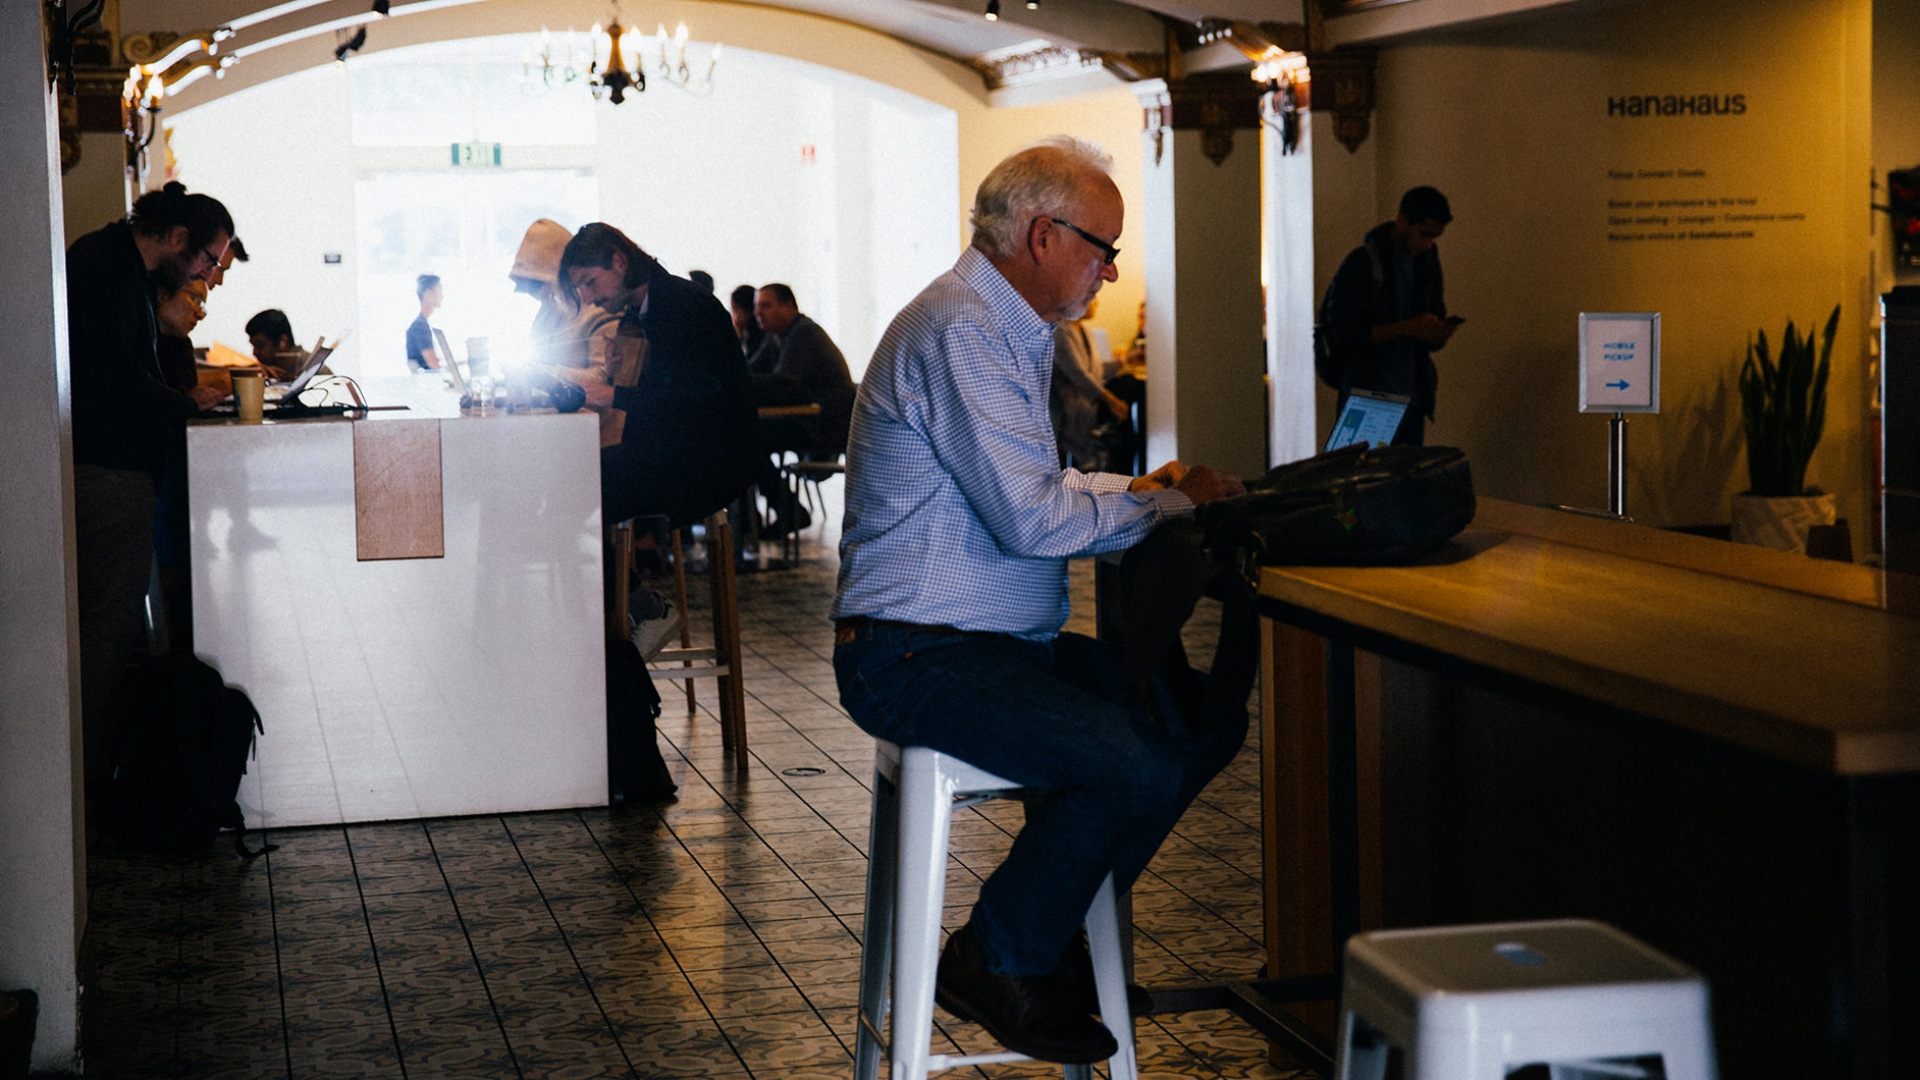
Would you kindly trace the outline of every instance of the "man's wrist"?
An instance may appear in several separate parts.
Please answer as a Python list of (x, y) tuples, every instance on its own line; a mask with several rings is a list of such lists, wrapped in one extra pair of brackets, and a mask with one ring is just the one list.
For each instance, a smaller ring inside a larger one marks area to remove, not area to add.
[(1162, 518), (1191, 517), (1195, 512), (1195, 503), (1187, 494), (1175, 487), (1167, 487), (1134, 492), (1134, 494), (1144, 496), (1154, 503), (1157, 510)]

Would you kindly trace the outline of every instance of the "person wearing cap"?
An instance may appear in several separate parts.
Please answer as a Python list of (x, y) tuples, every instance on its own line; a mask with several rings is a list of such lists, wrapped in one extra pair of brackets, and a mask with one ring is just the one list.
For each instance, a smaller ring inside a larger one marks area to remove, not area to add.
[(556, 222), (542, 217), (528, 226), (509, 274), (516, 292), (534, 297), (540, 305), (533, 322), (530, 337), (531, 356), (536, 362), (570, 370), (564, 377), (584, 385), (606, 384), (607, 352), (618, 328), (619, 315), (588, 305), (571, 305), (558, 284), (558, 271), (562, 254), (573, 233)]

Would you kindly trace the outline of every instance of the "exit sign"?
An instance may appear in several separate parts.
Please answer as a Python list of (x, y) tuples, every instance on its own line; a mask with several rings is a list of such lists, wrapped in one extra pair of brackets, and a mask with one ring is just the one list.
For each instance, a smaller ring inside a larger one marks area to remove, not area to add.
[(452, 164), (456, 167), (499, 167), (502, 163), (501, 143), (473, 142), (451, 144), (451, 152)]

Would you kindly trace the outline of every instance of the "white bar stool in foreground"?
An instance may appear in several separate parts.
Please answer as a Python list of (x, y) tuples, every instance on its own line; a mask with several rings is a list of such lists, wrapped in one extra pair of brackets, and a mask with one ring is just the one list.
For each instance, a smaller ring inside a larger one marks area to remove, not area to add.
[(1592, 1080), (1649, 1075), (1626, 1060), (1660, 1055), (1666, 1080), (1717, 1080), (1707, 986), (1696, 972), (1607, 925), (1585, 919), (1371, 932), (1356, 935), (1347, 943), (1335, 1080), (1378, 1080), (1385, 1075), (1389, 1044), (1402, 1050), (1405, 1080), (1501, 1080), (1520, 1066), (1546, 1063), (1554, 1080)]
[[(971, 1065), (1027, 1060), (1027, 1056), (1008, 1051), (971, 1055), (931, 1054), (932, 1020), (952, 812), (958, 808), (1018, 793), (1019, 786), (950, 756), (922, 747), (902, 747), (877, 739), (855, 1080), (876, 1080), (888, 1013), (890, 975), (893, 1021), (890, 1045), (890, 1080), (924, 1080), (929, 1072)], [(1137, 1080), (1132, 1024), (1126, 996), (1123, 953), (1111, 877), (1101, 885), (1085, 920), (1102, 1018), (1127, 1017), (1123, 1023), (1106, 1022), (1120, 1049), (1108, 1063), (1111, 1080)], [(1091, 1078), (1091, 1065), (1065, 1065), (1067, 1080)]]

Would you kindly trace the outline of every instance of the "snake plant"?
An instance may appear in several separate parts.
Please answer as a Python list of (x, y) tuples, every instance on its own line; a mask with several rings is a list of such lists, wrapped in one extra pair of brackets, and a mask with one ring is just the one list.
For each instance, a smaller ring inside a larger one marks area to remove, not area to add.
[(1840, 313), (1837, 305), (1826, 323), (1817, 356), (1812, 335), (1799, 336), (1792, 320), (1788, 321), (1777, 359), (1772, 355), (1765, 330), (1758, 331), (1757, 342), (1750, 342), (1739, 378), (1751, 495), (1789, 498), (1806, 494), (1805, 476), (1809, 460), (1822, 434), (1831, 355)]

